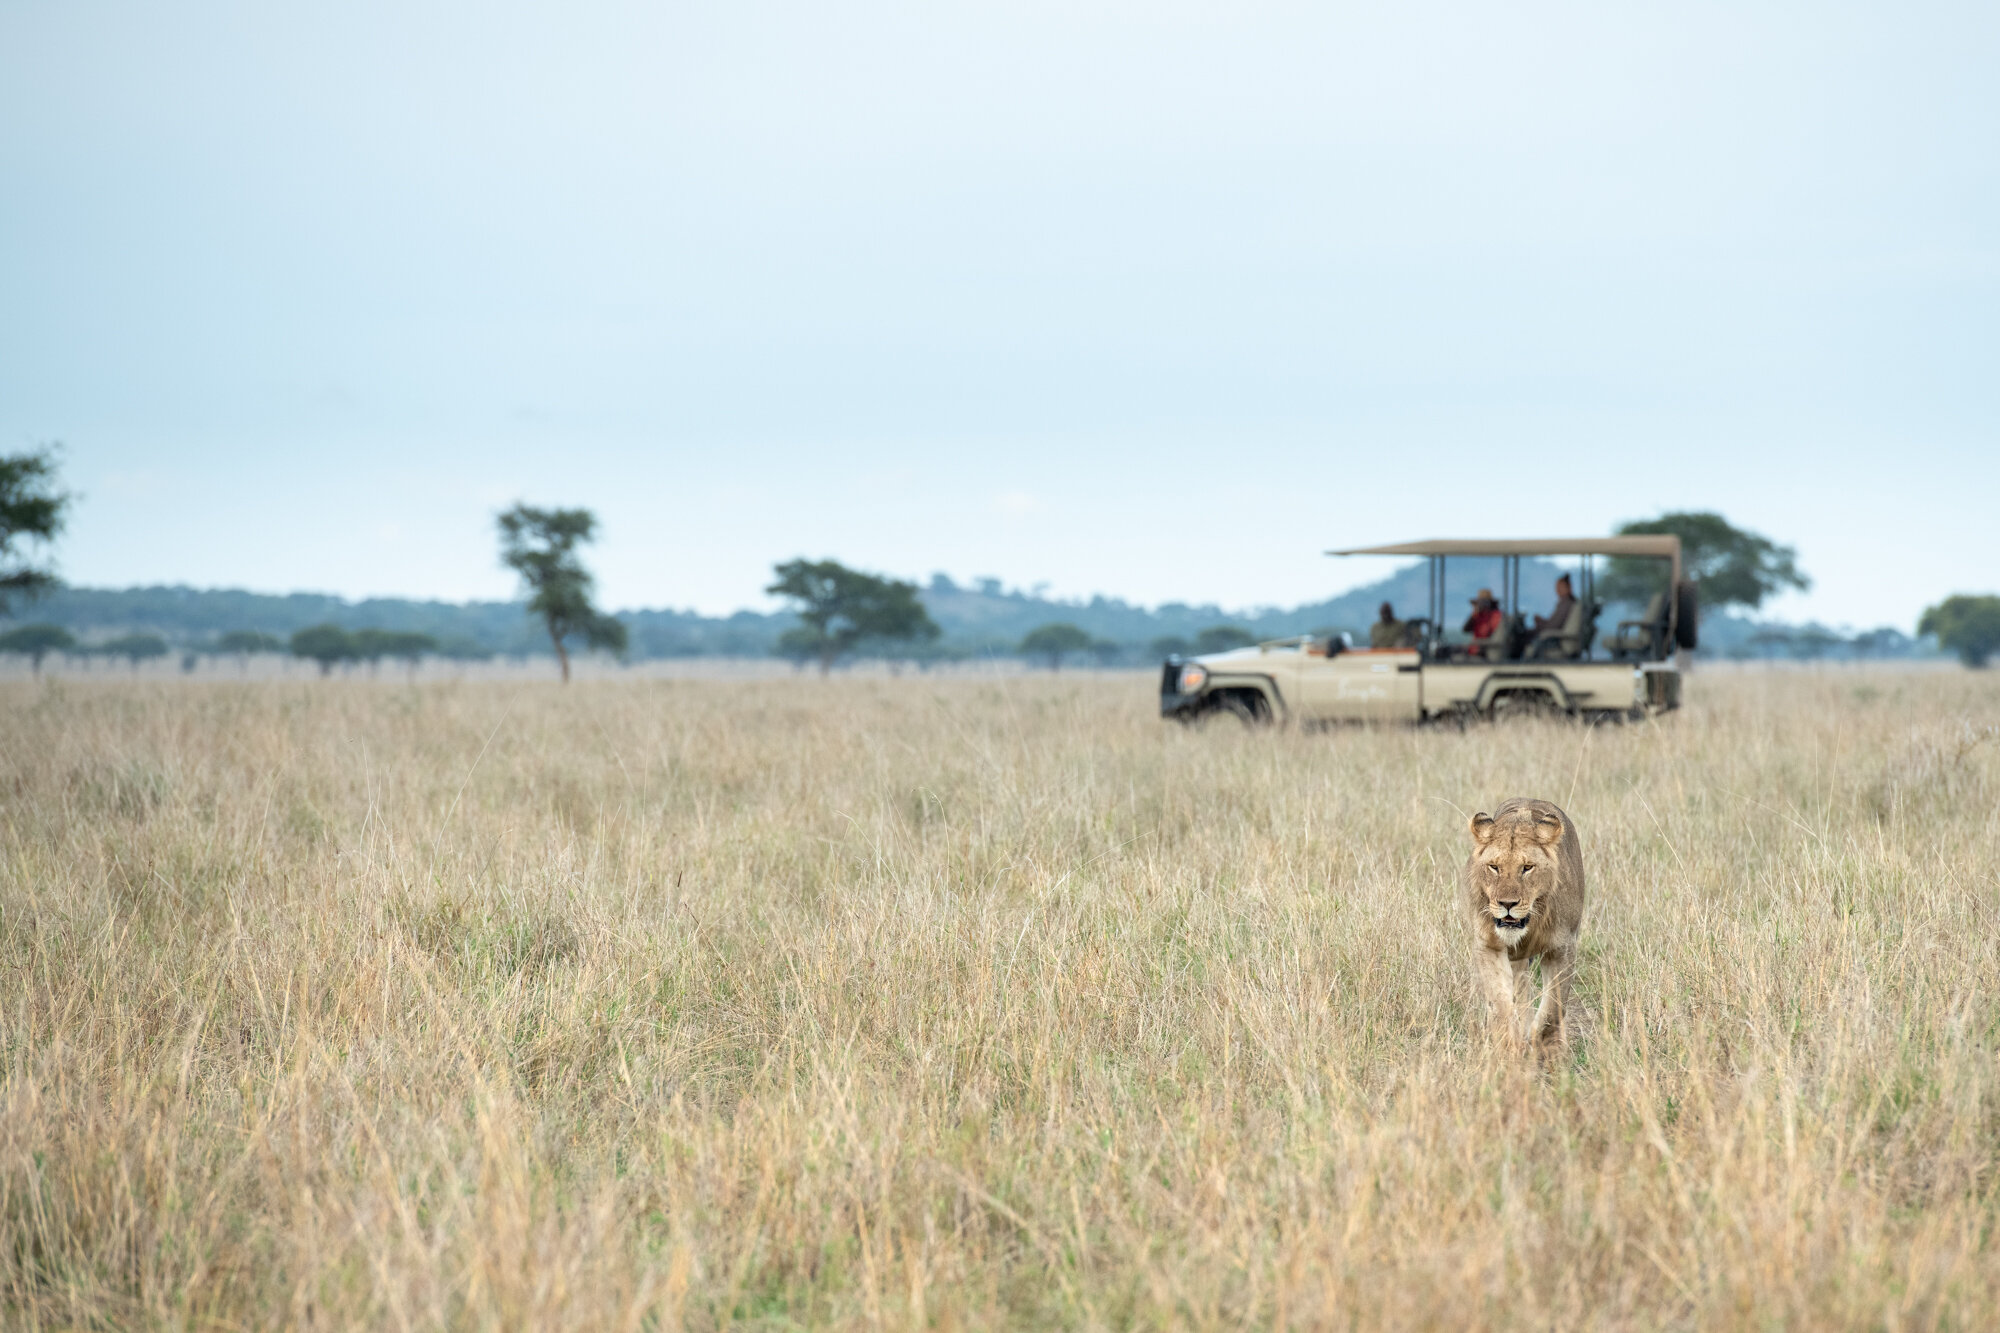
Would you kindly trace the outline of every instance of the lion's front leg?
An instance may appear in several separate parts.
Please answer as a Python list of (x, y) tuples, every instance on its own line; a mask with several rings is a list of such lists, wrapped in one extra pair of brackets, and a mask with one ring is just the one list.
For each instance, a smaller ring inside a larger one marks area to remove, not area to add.
[(1545, 1043), (1552, 1045), (1560, 1044), (1567, 1039), (1565, 1020), (1576, 955), (1575, 946), (1571, 944), (1560, 948), (1551, 948), (1542, 957), (1544, 984), (1541, 1000), (1529, 1028), (1528, 1039), (1530, 1044)]
[(1479, 947), (1475, 952), (1474, 968), (1479, 987), (1487, 1000), (1494, 1030), (1506, 1045), (1518, 1047), (1522, 1038), (1518, 1025), (1515, 979), (1515, 970), (1505, 952)]

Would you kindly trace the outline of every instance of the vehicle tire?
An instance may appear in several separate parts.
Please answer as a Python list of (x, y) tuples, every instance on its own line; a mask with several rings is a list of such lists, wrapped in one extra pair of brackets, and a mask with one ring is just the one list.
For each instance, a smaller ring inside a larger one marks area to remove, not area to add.
[(1698, 585), (1690, 580), (1683, 580), (1676, 585), (1676, 617), (1675, 642), (1680, 649), (1693, 650), (1698, 646), (1699, 599)]
[(1494, 722), (1510, 722), (1536, 720), (1548, 721), (1568, 716), (1546, 692), (1539, 690), (1510, 690), (1497, 695), (1489, 706), (1488, 715)]
[(1269, 706), (1261, 694), (1251, 690), (1226, 690), (1217, 694), (1209, 711), (1212, 716), (1233, 717), (1246, 728), (1262, 726), (1270, 720)]

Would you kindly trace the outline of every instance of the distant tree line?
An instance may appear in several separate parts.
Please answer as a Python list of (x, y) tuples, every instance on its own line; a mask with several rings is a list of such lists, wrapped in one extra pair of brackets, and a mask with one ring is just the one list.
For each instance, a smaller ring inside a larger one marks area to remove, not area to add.
[[(324, 675), (342, 663), (378, 664), (384, 659), (399, 659), (413, 666), (424, 657), (434, 655), (459, 660), (485, 660), (493, 655), (475, 642), (441, 642), (425, 633), (366, 628), (352, 631), (327, 623), (296, 632), (287, 639), (257, 631), (234, 631), (183, 649), (188, 662), (203, 656), (236, 658), (246, 669), (250, 657), (260, 654), (284, 654), (316, 662)], [(28, 624), (0, 634), (0, 652), (29, 656), (37, 672), (51, 653), (76, 658), (100, 657), (127, 660), (134, 668), (175, 651), (164, 637), (151, 633), (131, 633), (96, 642), (81, 642), (68, 629), (50, 624)]]
[(47, 656), (57, 652), (69, 657), (125, 658), (135, 670), (143, 662), (168, 655), (170, 648), (166, 641), (154, 633), (132, 633), (97, 643), (81, 644), (67, 629), (49, 624), (28, 624), (0, 635), (0, 653), (13, 653), (29, 656), (34, 672), (39, 672)]
[[(46, 599), (45, 620), (0, 631), (0, 652), (27, 656), (37, 672), (51, 654), (121, 659), (136, 667), (178, 651), (188, 670), (204, 655), (233, 657), (244, 667), (258, 653), (288, 652), (330, 674), (337, 665), (442, 656), (461, 660), (534, 651), (523, 610), (568, 680), (573, 650), (645, 657), (774, 653), (828, 672), (844, 661), (870, 656), (920, 663), (1018, 655), (1056, 670), (1080, 660), (1115, 666), (1225, 650), (1270, 639), (1331, 634), (1372, 620), (1375, 602), (1419, 603), (1427, 576), (1421, 566), (1406, 567), (1368, 587), (1288, 611), (1261, 611), (1246, 624), (1227, 623), (1217, 609), (1170, 603), (1150, 610), (1105, 597), (1057, 603), (983, 577), (967, 588), (938, 573), (925, 586), (823, 560), (797, 559), (777, 564), (768, 592), (786, 601), (786, 611), (713, 618), (675, 611), (602, 612), (594, 603), (594, 580), (579, 554), (598, 534), (592, 512), (517, 504), (497, 517), (501, 563), (520, 577), (525, 602), (459, 605), (379, 599), (355, 604), (313, 594), (271, 595), (187, 589), (63, 590), (46, 558), (73, 500), (58, 484), (56, 446), (0, 458), (0, 618), (19, 601)], [(1627, 535), (1674, 533), (1682, 542), (1684, 574), (1699, 591), (1704, 652), (1737, 657), (1876, 659), (1925, 653), (1931, 643), (1977, 668), (2000, 653), (2000, 596), (1960, 593), (1926, 609), (1913, 637), (1888, 626), (1853, 634), (1816, 625), (1755, 624), (1731, 613), (1756, 610), (1777, 593), (1811, 588), (1794, 550), (1708, 511), (1676, 511), (1618, 526)], [(1595, 584), (1603, 600), (1643, 605), (1661, 587), (1658, 562), (1612, 559)], [(1460, 583), (1481, 577), (1476, 562), (1451, 562), (1445, 600), (1464, 595)], [(1556, 573), (1546, 561), (1523, 561), (1523, 579)], [(122, 623), (132, 627), (105, 639), (82, 637)]]
[(290, 637), (288, 647), (292, 656), (312, 660), (318, 665), (322, 676), (330, 675), (335, 666), (351, 662), (361, 662), (373, 667), (386, 658), (401, 659), (413, 672), (423, 657), (438, 653), (441, 645), (431, 635), (415, 632), (364, 629), (350, 632), (330, 623), (300, 630)]

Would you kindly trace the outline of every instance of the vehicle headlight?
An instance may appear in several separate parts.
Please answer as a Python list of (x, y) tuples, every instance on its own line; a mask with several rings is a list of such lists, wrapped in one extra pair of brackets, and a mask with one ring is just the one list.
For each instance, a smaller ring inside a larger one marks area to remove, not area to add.
[(1206, 668), (1196, 663), (1188, 663), (1182, 667), (1179, 679), (1179, 693), (1190, 694), (1197, 692), (1205, 685), (1209, 674)]

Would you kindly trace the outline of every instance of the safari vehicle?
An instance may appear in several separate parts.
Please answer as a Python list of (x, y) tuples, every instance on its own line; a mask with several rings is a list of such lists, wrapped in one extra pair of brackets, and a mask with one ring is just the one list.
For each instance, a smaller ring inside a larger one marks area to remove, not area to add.
[[(1681, 680), (1675, 650), (1696, 647), (1695, 585), (1683, 580), (1679, 537), (1663, 535), (1539, 540), (1438, 540), (1327, 552), (1331, 555), (1415, 556), (1427, 559), (1429, 592), (1425, 615), (1396, 623), (1395, 646), (1355, 648), (1344, 635), (1285, 639), (1193, 658), (1169, 657), (1161, 670), (1161, 712), (1167, 717), (1190, 721), (1222, 713), (1249, 721), (1415, 721), (1529, 714), (1634, 719), (1679, 707)], [(1482, 640), (1455, 628), (1464, 614), (1447, 605), (1447, 561), (1479, 560), (1491, 569), (1498, 558), (1500, 626)], [(1523, 557), (1573, 558), (1574, 605), (1564, 623), (1535, 630), (1519, 608)], [(1628, 587), (1636, 577), (1653, 587), (1641, 615), (1598, 637), (1604, 604), (1598, 597), (1598, 560), (1616, 561)]]

